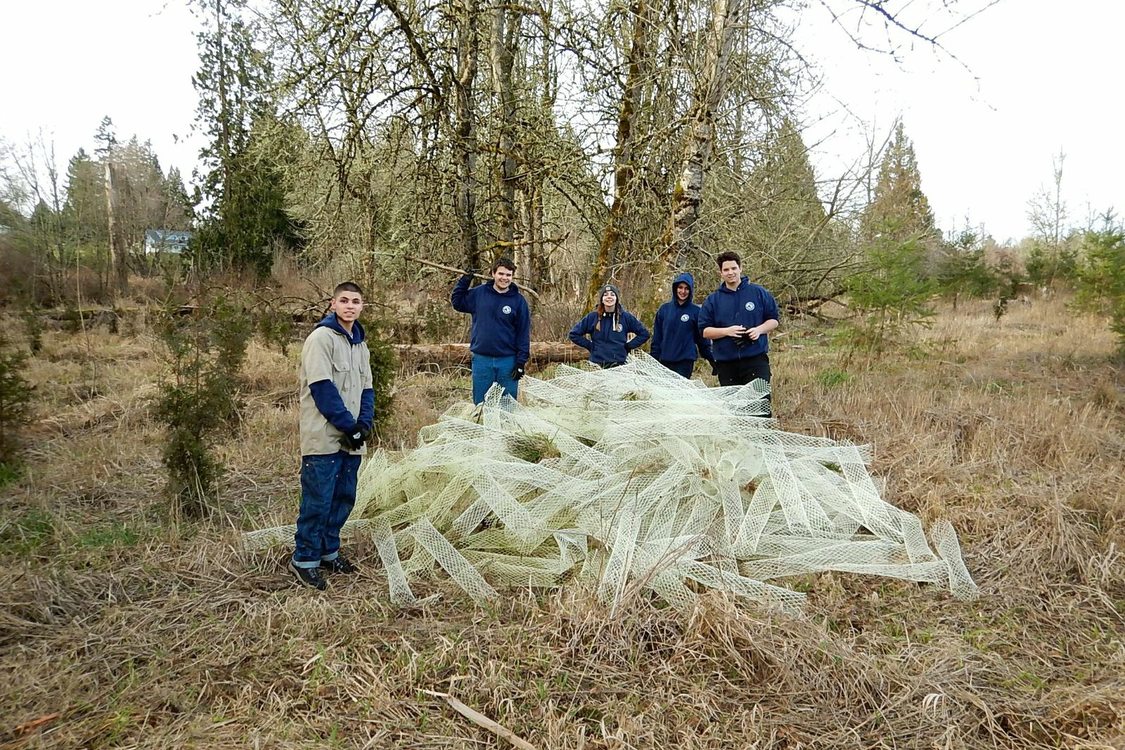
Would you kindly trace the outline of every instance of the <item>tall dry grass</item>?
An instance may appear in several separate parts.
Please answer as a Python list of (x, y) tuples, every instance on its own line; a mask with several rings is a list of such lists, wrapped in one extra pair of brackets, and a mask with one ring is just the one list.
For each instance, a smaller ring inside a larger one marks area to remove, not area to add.
[[(790, 322), (775, 351), (775, 408), (785, 429), (872, 444), (886, 499), (923, 517), (952, 519), (982, 597), (961, 603), (935, 587), (831, 573), (788, 581), (811, 595), (806, 616), (791, 618), (712, 595), (685, 614), (639, 598), (613, 619), (586, 590), (514, 591), (487, 607), (476, 607), (444, 579), (417, 581), (416, 593), (440, 595), (414, 611), (393, 608), (370, 541), (349, 543), (363, 570), (319, 594), (295, 587), (280, 568), (286, 549), (250, 555), (237, 546), (240, 531), (292, 520), (298, 500), (294, 354), (251, 348), (243, 422), (222, 442), (224, 515), (207, 525), (188, 524), (169, 514), (158, 455), (164, 437), (147, 404), (164, 369), (151, 336), (50, 333), (29, 371), (39, 395), (25, 478), (0, 490), (0, 743), (5, 747), (483, 748), (506, 745), (423, 690), (450, 693), (540, 748), (1120, 748), (1125, 746), (1125, 533), (1125, 377), (1109, 362), (1114, 343), (1104, 321), (1043, 304), (1014, 308), (997, 324), (985, 305), (944, 312), (916, 349), (875, 362), (847, 362), (819, 328)], [(406, 445), (453, 400), (469, 398), (468, 380), (405, 373), (398, 383), (395, 423), (382, 438), (391, 446)]]

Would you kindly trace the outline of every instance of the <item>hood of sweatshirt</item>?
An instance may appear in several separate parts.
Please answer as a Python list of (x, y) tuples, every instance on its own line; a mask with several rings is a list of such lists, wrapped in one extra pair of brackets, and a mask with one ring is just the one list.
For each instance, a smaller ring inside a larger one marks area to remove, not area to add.
[[(692, 274), (687, 272), (683, 272), (676, 276), (671, 286), (671, 296), (672, 300), (676, 305), (681, 307), (692, 303), (694, 295), (694, 280)], [(676, 286), (681, 283), (687, 283), (689, 290), (689, 294), (687, 300), (681, 303), (676, 294)]]
[(352, 328), (352, 333), (349, 335), (337, 318), (336, 313), (332, 312), (316, 324), (317, 328), (322, 327), (326, 327), (341, 334), (347, 338), (351, 344), (355, 345), (361, 343), (365, 340), (365, 332), (363, 327), (358, 320), (353, 323)]

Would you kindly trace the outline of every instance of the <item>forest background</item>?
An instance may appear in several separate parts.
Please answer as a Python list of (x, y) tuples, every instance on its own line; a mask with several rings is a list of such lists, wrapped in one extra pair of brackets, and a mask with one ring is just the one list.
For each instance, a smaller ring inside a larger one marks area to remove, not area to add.
[[(243, 741), (249, 736), (361, 746), (459, 735), (451, 719), (433, 720), (420, 690), (443, 686), (552, 747), (656, 746), (652, 725), (692, 746), (809, 746), (893, 745), (896, 734), (926, 746), (1113, 747), (1123, 735), (1122, 629), (1121, 350), (1125, 335), (1125, 233), (1113, 206), (1076, 221), (1062, 197), (1066, 156), (1060, 152), (1044, 188), (1028, 187), (1029, 237), (1001, 244), (977, 226), (943, 234), (936, 225), (905, 124), (878, 135), (841, 175), (817, 175), (809, 159), (799, 102), (816, 77), (792, 44), (785, 2), (736, 0), (567, 4), (248, 2), (214, 0), (194, 5), (200, 23), (197, 127), (207, 145), (190, 189), (141, 136), (120, 136), (107, 116), (95, 144), (59, 167), (49, 138), (4, 144), (0, 192), (0, 292), (4, 304), (0, 391), (5, 581), (0, 655), (6, 662), (4, 741), (94, 745)], [(714, 281), (713, 255), (728, 248), (742, 252), (746, 273), (772, 290), (786, 310), (777, 412), (788, 428), (876, 444), (889, 500), (925, 517), (952, 517), (986, 601), (956, 605), (917, 588), (830, 575), (789, 584), (816, 591), (810, 619), (794, 621), (713, 601), (688, 618), (637, 601), (628, 617), (606, 625), (593, 601), (533, 597), (474, 612), (457, 600), (405, 616), (373, 598), (364, 578), (335, 600), (304, 600), (282, 585), (276, 560), (239, 552), (232, 533), (283, 521), (294, 507), (293, 344), (319, 312), (334, 281), (353, 277), (367, 288), (384, 447), (404, 447), (467, 387), (455, 366), (430, 379), (398, 345), (465, 341), (468, 322), (447, 307), (453, 272), (511, 254), (534, 308), (535, 341), (560, 341), (607, 278), (623, 285), (629, 309), (650, 320), (674, 270), (692, 270), (702, 291)], [(837, 0), (813, 8), (865, 20), (840, 29), (864, 45), (941, 44), (941, 34), (989, 4), (933, 3), (918, 24), (888, 3)], [(185, 254), (145, 252), (146, 229), (192, 230)], [(307, 702), (309, 694), (328, 700), (341, 719)], [(363, 639), (339, 626), (366, 617)], [(534, 711), (517, 710), (509, 695), (533, 698)], [(771, 711), (745, 710), (747, 694)]]

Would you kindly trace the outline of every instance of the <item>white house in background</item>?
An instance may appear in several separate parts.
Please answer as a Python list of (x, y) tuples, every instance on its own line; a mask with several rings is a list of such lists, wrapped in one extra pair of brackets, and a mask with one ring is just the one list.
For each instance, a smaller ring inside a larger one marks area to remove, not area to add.
[(161, 254), (182, 254), (187, 248), (193, 235), (190, 231), (155, 229), (146, 229), (144, 245), (146, 255)]

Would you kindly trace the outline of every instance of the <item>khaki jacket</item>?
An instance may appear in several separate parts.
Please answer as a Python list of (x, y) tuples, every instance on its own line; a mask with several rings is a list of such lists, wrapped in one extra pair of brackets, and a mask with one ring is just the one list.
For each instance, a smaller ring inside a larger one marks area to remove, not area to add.
[[(362, 391), (374, 387), (368, 348), (365, 342), (354, 344), (342, 333), (328, 326), (318, 326), (306, 339), (303, 345), (299, 370), (299, 386), (300, 442), (302, 455), (327, 455), (343, 450), (340, 441), (343, 435), (318, 410), (308, 384), (330, 379), (339, 392), (345, 406), (355, 418), (359, 415)], [(349, 453), (360, 456), (366, 452), (366, 446)]]

